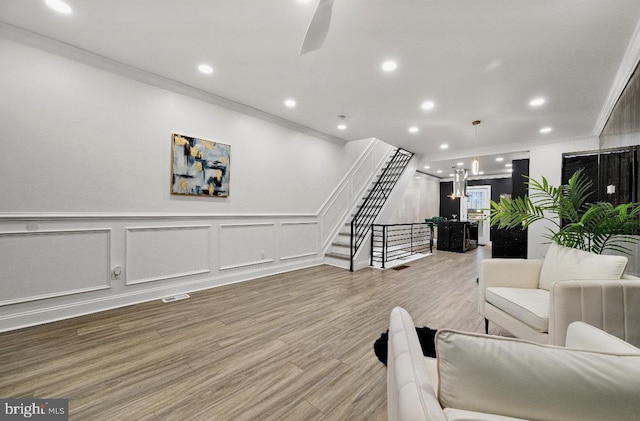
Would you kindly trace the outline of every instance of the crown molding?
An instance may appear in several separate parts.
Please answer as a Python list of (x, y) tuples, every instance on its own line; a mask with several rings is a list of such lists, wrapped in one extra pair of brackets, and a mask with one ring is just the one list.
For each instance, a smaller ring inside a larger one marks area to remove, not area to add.
[(630, 40), (617, 72), (610, 90), (602, 109), (596, 121), (593, 131), (594, 136), (600, 136), (618, 100), (622, 94), (636, 67), (640, 61), (640, 21), (639, 21)]
[(346, 140), (308, 127), (274, 115), (261, 110), (214, 94), (157, 74), (140, 69), (58, 40), (0, 21), (0, 37), (18, 43), (118, 75), (159, 88), (189, 97), (230, 110), (263, 120), (299, 132), (337, 144), (344, 145)]

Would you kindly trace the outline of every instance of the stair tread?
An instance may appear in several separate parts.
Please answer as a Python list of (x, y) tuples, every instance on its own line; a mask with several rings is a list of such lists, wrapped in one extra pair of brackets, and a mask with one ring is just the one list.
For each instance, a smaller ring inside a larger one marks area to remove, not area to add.
[(342, 255), (330, 252), (325, 254), (326, 257), (330, 257), (343, 260), (350, 260), (350, 256), (346, 255)]
[(339, 247), (350, 248), (350, 243), (345, 243), (333, 242), (332, 245), (333, 246)]
[[(405, 151), (399, 148), (395, 148), (376, 177), (370, 188), (366, 189), (366, 197), (362, 197), (362, 202), (357, 207), (355, 213), (351, 214), (351, 221), (347, 221), (343, 229), (339, 231), (331, 245), (331, 251), (326, 253), (325, 256), (341, 260), (351, 260), (351, 235), (353, 219), (358, 212), (362, 212), (357, 223), (353, 223), (356, 229), (355, 233), (358, 239), (357, 244), (361, 241), (363, 235), (368, 235), (371, 223), (377, 218), (389, 197), (389, 193), (393, 190), (398, 180), (404, 172), (407, 165), (413, 154)], [(368, 199), (371, 203), (366, 203)], [(340, 252), (344, 250), (346, 254)]]

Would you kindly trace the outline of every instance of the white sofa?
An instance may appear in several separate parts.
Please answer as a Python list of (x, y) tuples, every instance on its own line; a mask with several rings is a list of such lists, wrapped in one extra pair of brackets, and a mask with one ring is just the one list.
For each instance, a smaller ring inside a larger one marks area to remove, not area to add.
[(390, 315), (387, 368), (387, 404), (389, 421), (468, 421), (547, 420), (567, 421), (638, 420), (640, 412), (640, 349), (585, 323), (575, 322), (569, 328), (567, 334), (567, 347), (540, 344), (519, 339), (460, 332), (443, 329), (436, 336), (437, 360), (423, 356), (411, 316), (402, 308), (396, 307)]
[(635, 345), (640, 347), (640, 279), (624, 274), (627, 258), (623, 256), (600, 255), (552, 244), (544, 260), (534, 259), (488, 259), (481, 262), (479, 277), (479, 312), (485, 319), (485, 333), (489, 320), (517, 337), (537, 342), (563, 345), (567, 328), (572, 321), (584, 321)]

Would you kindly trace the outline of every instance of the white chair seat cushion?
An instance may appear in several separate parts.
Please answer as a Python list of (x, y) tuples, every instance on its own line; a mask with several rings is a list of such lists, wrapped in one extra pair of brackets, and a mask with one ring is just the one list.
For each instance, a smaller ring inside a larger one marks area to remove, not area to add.
[(561, 280), (613, 280), (622, 278), (627, 262), (627, 257), (623, 256), (601, 255), (580, 250), (561, 246), (554, 243), (549, 247), (541, 268), (539, 288), (549, 290), (554, 282)]
[(502, 311), (523, 322), (534, 329), (539, 332), (548, 332), (549, 320), (549, 291), (541, 289), (511, 288), (507, 287), (490, 287), (486, 289), (486, 301)]
[(499, 415), (483, 413), (472, 411), (463, 410), (451, 408), (445, 408), (444, 413), (448, 421), (526, 421), (525, 419), (519, 418), (508, 417)]

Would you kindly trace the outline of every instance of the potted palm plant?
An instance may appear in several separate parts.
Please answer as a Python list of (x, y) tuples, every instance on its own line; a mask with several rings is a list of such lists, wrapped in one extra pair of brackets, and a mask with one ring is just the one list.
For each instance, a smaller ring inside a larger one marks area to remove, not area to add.
[(572, 175), (567, 184), (557, 187), (551, 186), (543, 176), (541, 182), (529, 178), (529, 196), (514, 198), (502, 198), (499, 203), (491, 201), (490, 225), (500, 228), (511, 228), (520, 227), (524, 229), (538, 220), (548, 220), (553, 224), (543, 236), (557, 244), (599, 254), (608, 251), (630, 254), (629, 245), (637, 243), (640, 239), (640, 203), (626, 203), (615, 206), (607, 202), (587, 203), (588, 199), (593, 190), (593, 182), (584, 175), (581, 169)]

